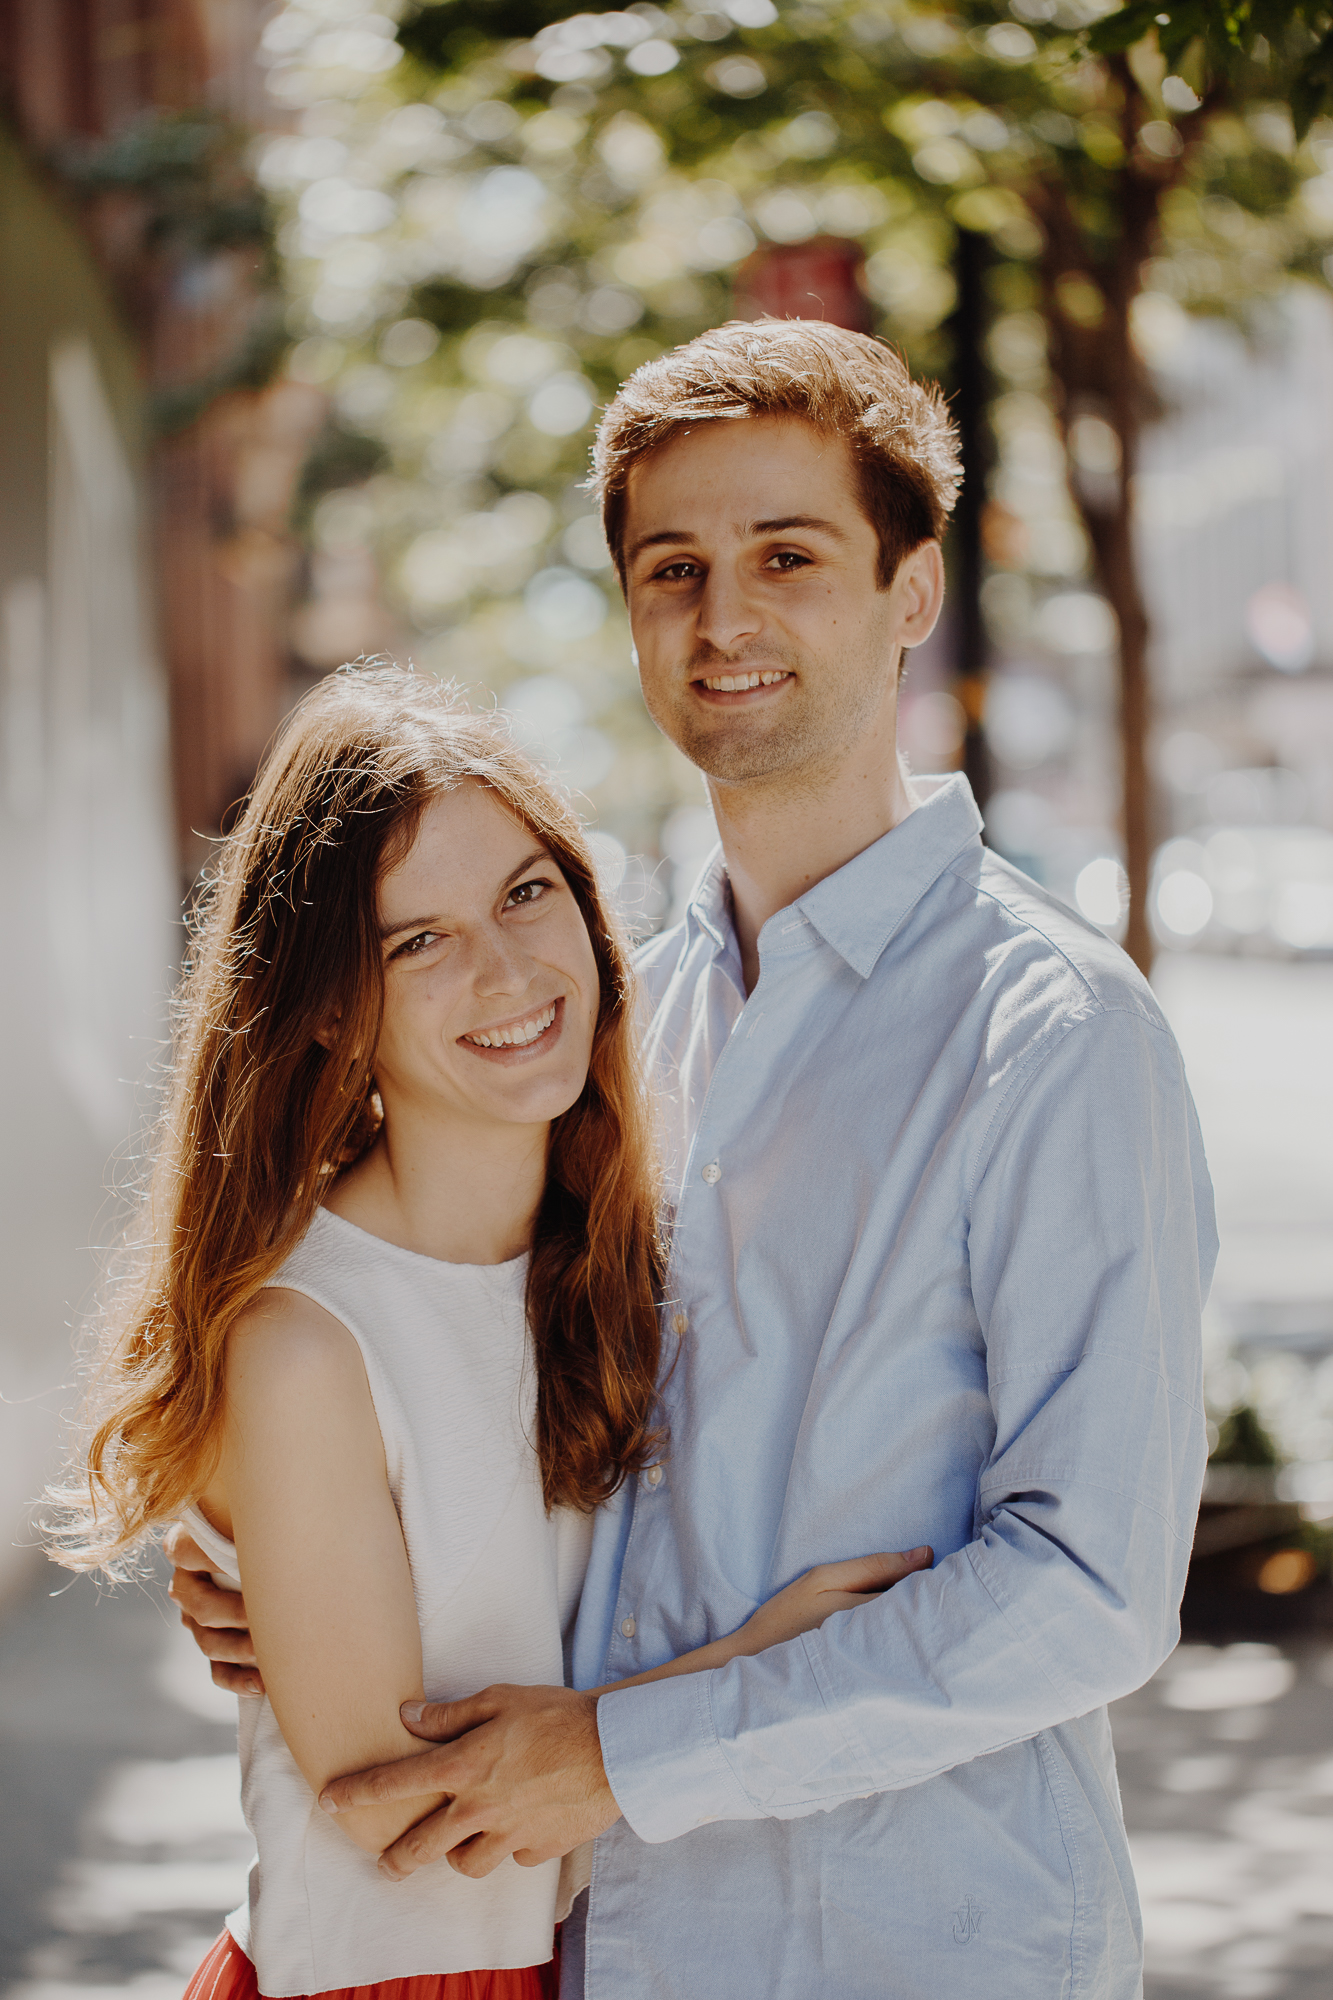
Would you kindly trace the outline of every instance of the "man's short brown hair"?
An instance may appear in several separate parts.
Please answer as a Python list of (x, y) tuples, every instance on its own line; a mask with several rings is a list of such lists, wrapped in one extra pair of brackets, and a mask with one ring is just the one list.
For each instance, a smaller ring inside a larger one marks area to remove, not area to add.
[(887, 589), (903, 557), (924, 541), (941, 536), (962, 481), (957, 434), (938, 386), (915, 383), (900, 355), (880, 341), (820, 320), (731, 321), (642, 366), (624, 383), (599, 422), (594, 449), (592, 489), (600, 502), (607, 543), (625, 582), (624, 521), (628, 476), (635, 463), (700, 422), (777, 414), (795, 416), (848, 441), (857, 469), (862, 506), (879, 539), (878, 583)]

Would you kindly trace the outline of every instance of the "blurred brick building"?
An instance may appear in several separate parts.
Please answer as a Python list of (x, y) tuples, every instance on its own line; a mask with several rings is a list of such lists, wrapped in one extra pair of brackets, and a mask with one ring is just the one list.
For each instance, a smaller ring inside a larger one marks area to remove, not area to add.
[[(153, 561), (156, 636), (169, 681), (175, 821), (186, 878), (193, 877), (227, 806), (242, 792), (285, 705), (284, 611), (298, 552), (286, 529), (294, 483), (325, 408), (319, 391), (289, 381), (262, 387), (281, 328), (267, 280), (262, 211), (245, 170), (245, 141), (268, 116), (254, 59), (265, 0), (0, 0), (0, 79), (4, 118), (35, 198), (83, 239), (92, 279), (125, 333), (138, 389), (136, 415)], [(21, 261), (5, 263), (8, 286), (22, 288)]]
[(0, 1101), (8, 1141), (0, 1160), (0, 1248), (7, 1277), (0, 1312), (0, 1590), (19, 1564), (20, 1510), (48, 1469), (70, 1364), (67, 1329), (96, 1274), (84, 1246), (109, 1227), (105, 1162), (132, 1131), (143, 1078), (160, 1052), (180, 944), (180, 899), (287, 703), (285, 617), (300, 557), (287, 525), (295, 482), (325, 407), (319, 390), (270, 377), (283, 336), (261, 205), (247, 171), (247, 146), (264, 104), (253, 62), (263, 0), (0, 0), (0, 594), (0, 917), (10, 944), (0, 1002)]

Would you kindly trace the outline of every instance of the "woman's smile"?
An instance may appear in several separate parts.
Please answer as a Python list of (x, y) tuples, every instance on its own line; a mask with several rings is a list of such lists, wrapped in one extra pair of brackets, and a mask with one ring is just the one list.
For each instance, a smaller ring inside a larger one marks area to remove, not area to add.
[(472, 1030), (457, 1038), (459, 1044), (487, 1060), (508, 1066), (537, 1058), (548, 1052), (558, 1040), (563, 1026), (564, 998), (560, 997), (537, 1009), (481, 1029)]

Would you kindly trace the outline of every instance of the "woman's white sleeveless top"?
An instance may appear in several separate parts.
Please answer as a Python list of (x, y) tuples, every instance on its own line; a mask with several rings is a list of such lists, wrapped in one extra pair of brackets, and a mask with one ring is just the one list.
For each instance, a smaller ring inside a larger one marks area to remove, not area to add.
[[(350, 1330), (363, 1356), (409, 1559), (422, 1638), (426, 1698), (458, 1699), (493, 1683), (560, 1684), (565, 1679), (562, 1637), (572, 1625), (590, 1544), (591, 1520), (569, 1509), (545, 1512), (535, 1451), (535, 1377), (524, 1314), (525, 1259), (494, 1267), (451, 1265), (392, 1246), (321, 1208), (305, 1238), (270, 1282), (310, 1297)], [(555, 1861), (528, 1870), (510, 1860), (476, 1882), (438, 1861), (396, 1885), (324, 1815), (284, 1741), (267, 1699), (243, 1698), (238, 1706), (243, 1808), (258, 1847), (246, 1903), (227, 1922), (256, 1967), (260, 1994), (277, 2000), (411, 1976), (534, 1965), (550, 1959), (554, 1923), (587, 1873)], [(241, 1583), (233, 1545), (191, 1509), (182, 1517), (220, 1575)]]

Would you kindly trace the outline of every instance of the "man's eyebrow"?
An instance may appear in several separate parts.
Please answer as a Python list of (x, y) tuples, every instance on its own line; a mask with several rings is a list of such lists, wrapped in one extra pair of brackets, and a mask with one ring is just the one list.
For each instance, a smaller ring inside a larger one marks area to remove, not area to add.
[(749, 524), (747, 532), (752, 535), (779, 533), (789, 530), (814, 530), (825, 534), (834, 539), (845, 542), (849, 539), (846, 530), (834, 522), (824, 518), (805, 515), (794, 515), (785, 517), (756, 521)]
[(690, 530), (674, 530), (668, 529), (637, 539), (631, 546), (628, 553), (630, 562), (646, 549), (658, 546), (687, 544), (695, 538)]
[[(742, 533), (748, 538), (794, 530), (817, 531), (845, 544), (849, 538), (846, 530), (833, 521), (820, 517), (805, 515), (792, 515), (784, 517), (753, 521), (746, 524)], [(628, 560), (632, 562), (647, 549), (665, 545), (686, 546), (695, 540), (693, 532), (687, 529), (675, 530), (667, 529), (638, 539), (629, 547)]]
[[(390, 925), (382, 924), (378, 926), (379, 937), (383, 941), (405, 932), (428, 929), (439, 919), (434, 915), (416, 917)], [(500, 886), (502, 891), (506, 891), (537, 862), (554, 860), (547, 847), (539, 847), (527, 855), (513, 871), (504, 878)]]

